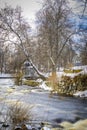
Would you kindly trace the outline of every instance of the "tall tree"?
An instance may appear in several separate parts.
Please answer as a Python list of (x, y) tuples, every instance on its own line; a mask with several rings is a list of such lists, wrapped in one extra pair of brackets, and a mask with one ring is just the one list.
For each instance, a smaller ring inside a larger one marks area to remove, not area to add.
[(80, 47), (80, 51), (81, 61), (83, 65), (87, 65), (87, 33), (83, 32), (85, 33), (82, 33), (82, 37), (83, 36), (81, 40), (82, 40), (82, 46)]
[(87, 9), (87, 0), (82, 0), (82, 1), (84, 4), (82, 15), (83, 17)]
[(12, 43), (20, 47), (21, 51), (23, 52), (26, 57), (26, 58), (31, 64), (35, 70), (39, 75), (40, 76), (43, 78), (45, 78), (43, 74), (42, 75), (33, 63), (31, 59), (31, 58), (30, 54), (28, 50), (29, 50), (28, 48), (30, 44), (30, 36), (29, 38), (30, 34), (29, 35), (30, 31), (30, 27), (28, 23), (26, 21), (22, 16), (22, 15), (21, 11), (22, 12), (20, 7), (16, 7), (15, 9), (11, 8), (13, 7), (7, 6), (6, 7), (0, 10), (0, 29), (2, 29), (5, 33), (6, 35), (7, 33), (7, 39), (6, 39), (7, 41)]
[(41, 37), (39, 39), (43, 38), (42, 39), (44, 45), (44, 43), (48, 44), (49, 48), (48, 50), (48, 54), (50, 59), (52, 71), (55, 72), (57, 67), (58, 67), (59, 63), (59, 58), (66, 44), (69, 43), (69, 40), (73, 34), (73, 32), (71, 32), (70, 28), (69, 30), (68, 18), (70, 11), (65, 0), (45, 0), (45, 2), (42, 9), (38, 12), (37, 17), (39, 22), (37, 23), (39, 23), (38, 28), (39, 36), (37, 37)]

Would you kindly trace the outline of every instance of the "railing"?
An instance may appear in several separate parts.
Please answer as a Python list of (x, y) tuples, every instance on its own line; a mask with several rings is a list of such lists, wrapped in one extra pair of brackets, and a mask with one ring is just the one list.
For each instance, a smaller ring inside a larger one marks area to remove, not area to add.
[(9, 79), (18, 78), (15, 76), (11, 76), (7, 77), (9, 76), (6, 77), (2, 76), (4, 77), (0, 77), (0, 79)]

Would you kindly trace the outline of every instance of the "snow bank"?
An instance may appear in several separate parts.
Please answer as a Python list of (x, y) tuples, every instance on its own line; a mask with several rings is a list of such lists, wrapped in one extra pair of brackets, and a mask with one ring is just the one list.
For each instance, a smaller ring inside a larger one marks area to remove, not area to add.
[(77, 97), (87, 97), (87, 90), (83, 91), (76, 92), (75, 94), (72, 94)]
[(87, 74), (87, 65), (83, 65), (85, 66), (75, 66), (71, 68), (75, 70), (81, 69), (83, 70), (79, 73), (86, 74)]
[(65, 128), (62, 130), (87, 130), (87, 119), (83, 119), (85, 120), (80, 120), (74, 123), (67, 122), (65, 121), (59, 124), (63, 127)]
[(62, 75), (67, 76), (68, 76), (72, 78), (73, 78), (78, 75), (81, 74), (80, 72), (78, 73), (65, 73)]
[(52, 88), (47, 86), (45, 82), (46, 81), (42, 82), (43, 83), (39, 85), (39, 87), (45, 90), (51, 91), (52, 89)]
[(64, 75), (64, 76), (68, 76), (74, 78), (74, 77), (79, 75), (80, 74), (87, 74), (87, 65), (83, 66), (75, 66), (70, 69), (72, 69), (77, 70), (82, 69), (82, 71), (77, 73), (66, 73), (62, 71), (63, 72), (57, 72), (58, 77), (60, 77)]
[[(0, 86), (3, 85), (9, 87), (9, 86), (13, 86), (14, 84), (13, 80), (11, 79), (6, 79), (2, 78), (1, 80), (0, 78)], [(11, 75), (10, 74), (6, 74), (2, 73), (2, 75), (0, 72), (0, 77), (10, 77)]]
[(73, 69), (78, 69), (87, 70), (87, 65), (83, 65), (85, 66), (75, 66), (71, 68)]

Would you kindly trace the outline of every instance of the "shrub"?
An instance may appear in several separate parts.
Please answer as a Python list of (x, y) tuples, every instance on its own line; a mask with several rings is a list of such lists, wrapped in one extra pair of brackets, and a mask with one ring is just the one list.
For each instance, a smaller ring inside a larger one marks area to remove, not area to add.
[(52, 73), (51, 77), (50, 75), (46, 82), (46, 85), (50, 87), (55, 91), (57, 91), (58, 87), (58, 78), (56, 72), (52, 72)]
[(66, 94), (70, 92), (72, 88), (73, 81), (71, 77), (67, 76), (62, 76), (61, 78), (61, 82), (59, 83), (59, 87), (61, 87), (64, 94), (65, 92)]
[(58, 81), (58, 78), (56, 81), (56, 77), (51, 77), (53, 76), (49, 77), (49, 78), (46, 83), (46, 85), (50, 86), (50, 88), (51, 86), (54, 92), (56, 91), (56, 92), (61, 94), (72, 95), (78, 91), (82, 91), (87, 90), (87, 74), (82, 75), (84, 74), (78, 74), (80, 75), (76, 76), (73, 78), (69, 76), (63, 76), (62, 75), (61, 80)]
[(16, 104), (10, 106), (8, 110), (8, 113), (9, 121), (12, 125), (13, 128), (18, 125), (24, 124), (31, 120), (32, 118), (32, 110), (31, 112), (32, 108), (31, 106), (23, 106), (25, 105), (18, 103), (20, 102), (16, 102)]
[(25, 85), (32, 86), (32, 87), (39, 86), (40, 83), (34, 80), (25, 80), (23, 84)]
[(23, 74), (22, 72), (20, 72), (16, 73), (16, 75), (15, 84), (18, 85), (22, 84), (22, 80)]
[(76, 76), (73, 78), (73, 82), (75, 85), (76, 87), (77, 85), (77, 90), (81, 90), (82, 91), (87, 89), (87, 74), (82, 75), (81, 73), (80, 75)]
[(82, 91), (87, 90), (87, 74), (81, 75), (83, 74), (78, 74), (80, 75), (73, 77), (75, 78), (72, 78), (68, 76), (62, 76), (60, 83), (59, 81), (59, 86), (58, 91), (58, 93), (60, 89), (60, 93), (69, 94), (71, 95), (72, 94), (78, 91)]

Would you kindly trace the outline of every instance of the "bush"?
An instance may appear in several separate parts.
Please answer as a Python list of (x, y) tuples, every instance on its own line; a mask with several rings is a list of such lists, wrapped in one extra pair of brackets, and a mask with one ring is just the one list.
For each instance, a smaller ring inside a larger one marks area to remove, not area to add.
[(51, 77), (50, 75), (46, 82), (46, 84), (47, 86), (52, 88), (53, 90), (57, 91), (58, 87), (58, 78), (56, 73), (54, 72), (53, 71)]
[(34, 80), (25, 80), (23, 84), (25, 85), (32, 86), (32, 87), (39, 86), (40, 83)]
[(18, 125), (20, 125), (21, 127), (21, 125), (26, 123), (30, 121), (31, 120), (33, 116), (32, 115), (32, 110), (31, 112), (32, 108), (31, 106), (23, 106), (25, 105), (18, 103), (20, 102), (15, 102), (17, 103), (9, 107), (8, 113), (9, 121), (12, 125), (12, 129), (13, 128)]
[(68, 76), (63, 76), (62, 75), (61, 80), (59, 84), (59, 88), (61, 88), (62, 93), (67, 94), (67, 93), (70, 94), (71, 89), (72, 91), (73, 82), (72, 78)]
[(58, 78), (57, 80), (55, 76), (50, 76), (47, 81), (46, 84), (48, 86), (52, 87), (54, 93), (55, 92), (56, 92), (60, 94), (71, 95), (72, 95), (78, 91), (82, 91), (87, 90), (87, 74), (82, 75), (84, 74), (82, 74), (78, 74), (80, 75), (76, 76), (73, 78), (69, 76), (63, 76), (62, 75), (61, 80), (58, 81)]
[(18, 85), (22, 84), (22, 80), (23, 74), (22, 72), (20, 72), (16, 73), (16, 75), (15, 84)]
[(58, 92), (66, 94), (71, 95), (76, 92), (78, 91), (82, 91), (87, 90), (87, 74), (81, 75), (83, 74), (78, 74), (80, 75), (73, 77), (75, 78), (72, 78), (68, 76), (63, 76), (62, 75), (61, 80), (58, 85)]
[(87, 75), (85, 73), (84, 75), (80, 74), (81, 75), (76, 76), (73, 78), (73, 82), (77, 88), (77, 90), (82, 91), (87, 89)]

